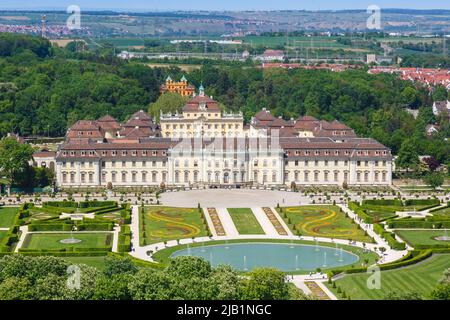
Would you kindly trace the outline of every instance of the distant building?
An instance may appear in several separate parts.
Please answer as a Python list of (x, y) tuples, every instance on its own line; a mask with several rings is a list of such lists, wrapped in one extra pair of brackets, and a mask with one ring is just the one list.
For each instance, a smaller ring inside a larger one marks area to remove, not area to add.
[(439, 116), (444, 118), (448, 120), (450, 120), (450, 101), (434, 101), (432, 109), (433, 109), (433, 113), (435, 116)]
[(56, 161), (55, 162), (56, 152), (52, 151), (50, 151), (47, 149), (43, 149), (41, 150), (33, 153), (33, 160), (32, 162), (34, 166), (38, 167), (52, 169), (50, 170), (55, 171), (55, 167)]
[(243, 123), (244, 121), (242, 113), (235, 114), (227, 113), (223, 113), (220, 109), (218, 103), (210, 97), (206, 96), (202, 85), (199, 89), (199, 94), (190, 99), (182, 109), (181, 113), (171, 114), (162, 114), (160, 118), (161, 131), (163, 137), (171, 138), (190, 137), (218, 137), (243, 136)]
[(255, 58), (258, 60), (265, 62), (276, 61), (284, 61), (285, 57), (284, 52), (281, 50), (272, 50), (268, 49), (261, 55)]
[(439, 126), (432, 124), (428, 125), (427, 125), (425, 129), (427, 136), (432, 136), (434, 134), (439, 132)]
[(250, 54), (248, 50), (244, 50), (242, 54), (242, 59), (246, 60), (247, 59), (250, 57)]
[(161, 85), (160, 90), (160, 94), (163, 94), (167, 92), (177, 93), (183, 96), (191, 96), (193, 95), (195, 91), (195, 87), (189, 84), (185, 76), (182, 77), (180, 81), (177, 82), (172, 80), (173, 79), (169, 76), (168, 76), (165, 82), (165, 84)]

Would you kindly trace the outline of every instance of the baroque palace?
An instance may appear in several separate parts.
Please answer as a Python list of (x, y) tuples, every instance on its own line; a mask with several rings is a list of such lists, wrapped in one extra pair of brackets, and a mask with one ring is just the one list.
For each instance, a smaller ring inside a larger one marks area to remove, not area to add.
[[(45, 165), (55, 166), (57, 186), (64, 188), (76, 187), (153, 186), (237, 186), (244, 185), (261, 186), (322, 185), (391, 185), (392, 163), (391, 150), (372, 139), (357, 137), (352, 129), (337, 121), (327, 122), (308, 116), (287, 120), (272, 115), (269, 110), (263, 109), (252, 118), (249, 124), (244, 124), (243, 114), (228, 114), (221, 111), (217, 102), (211, 97), (206, 96), (201, 86), (198, 95), (194, 94), (178, 114), (162, 114), (159, 125), (150, 116), (142, 110), (132, 115), (129, 120), (121, 124), (108, 115), (95, 121), (80, 120), (68, 130), (65, 141), (54, 155), (54, 163), (45, 153)], [(37, 153), (34, 161), (39, 165), (41, 156)]]

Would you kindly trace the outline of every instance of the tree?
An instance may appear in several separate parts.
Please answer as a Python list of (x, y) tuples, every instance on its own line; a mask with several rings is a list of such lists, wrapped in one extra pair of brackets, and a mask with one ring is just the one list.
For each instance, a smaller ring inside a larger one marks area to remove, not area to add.
[(444, 182), (444, 175), (438, 172), (434, 172), (427, 174), (423, 179), (426, 184), (434, 189), (435, 189), (441, 186)]
[(162, 271), (157, 271), (149, 269), (142, 269), (134, 275), (128, 285), (129, 291), (133, 300), (168, 300), (172, 298), (172, 291), (171, 286), (173, 279)]
[(412, 139), (408, 139), (403, 142), (401, 146), (398, 154), (398, 158), (396, 160), (396, 165), (401, 168), (408, 169), (416, 168), (419, 164), (419, 160), (417, 150), (417, 145)]
[(409, 292), (402, 292), (392, 291), (385, 295), (384, 300), (423, 300), (423, 298), (421, 294), (417, 292), (413, 291)]
[(433, 290), (431, 294), (431, 298), (435, 300), (450, 300), (450, 269), (446, 269), (443, 274), (442, 278), (441, 278), (437, 287)]
[(149, 105), (149, 112), (155, 119), (159, 120), (160, 113), (167, 113), (172, 112), (170, 113), (180, 112), (182, 108), (187, 101), (187, 98), (182, 96), (177, 93), (168, 92), (168, 93), (163, 94), (159, 97), (157, 101)]
[(138, 269), (137, 268), (129, 257), (106, 257), (105, 260), (105, 267), (103, 272), (106, 276), (110, 277), (114, 275), (127, 274), (134, 274), (136, 273)]
[(269, 268), (258, 268), (250, 272), (246, 281), (245, 279), (242, 289), (242, 298), (246, 300), (284, 300), (289, 299), (289, 290), (288, 285), (285, 281), (285, 276), (283, 272)]
[(13, 183), (14, 175), (24, 170), (28, 167), (28, 163), (32, 158), (33, 150), (30, 145), (26, 144), (19, 143), (16, 138), (9, 137), (5, 137), (0, 142), (0, 167), (1, 173), (7, 180), (9, 184)]
[(429, 169), (429, 170), (434, 172), (438, 167), (439, 169), (440, 164), (438, 160), (431, 156), (424, 159), (423, 160), (427, 165)]

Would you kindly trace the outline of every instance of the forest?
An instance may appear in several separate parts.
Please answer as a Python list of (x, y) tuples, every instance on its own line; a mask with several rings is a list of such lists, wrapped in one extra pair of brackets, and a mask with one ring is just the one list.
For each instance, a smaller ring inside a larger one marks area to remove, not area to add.
[[(434, 100), (448, 99), (448, 92), (443, 88), (438, 88), (431, 92), (426, 88), (387, 74), (369, 75), (366, 69), (345, 71), (340, 73), (323, 70), (302, 70), (262, 69), (249, 66), (236, 65), (232, 63), (217, 65), (209, 63), (186, 75), (188, 81), (197, 86), (203, 83), (207, 93), (220, 102), (224, 109), (242, 111), (247, 121), (262, 108), (269, 108), (274, 115), (288, 119), (307, 114), (326, 120), (338, 119), (354, 129), (358, 135), (374, 138), (392, 149), (394, 154), (411, 149), (411, 144), (418, 155), (430, 155), (441, 163), (450, 164), (450, 144), (446, 139), (450, 134), (448, 122), (443, 119), (435, 119), (431, 107)], [(179, 68), (148, 68), (138, 61), (124, 61), (117, 58), (109, 50), (76, 52), (72, 50), (53, 47), (47, 40), (23, 35), (0, 34), (0, 136), (5, 136), (9, 131), (22, 135), (63, 136), (69, 126), (79, 119), (95, 119), (107, 113), (122, 121), (139, 109), (146, 109), (158, 99), (160, 85), (168, 75), (177, 80), (183, 73)], [(440, 132), (430, 137), (425, 136), (425, 126), (431, 123), (440, 123)], [(420, 110), (416, 120), (407, 109)]]

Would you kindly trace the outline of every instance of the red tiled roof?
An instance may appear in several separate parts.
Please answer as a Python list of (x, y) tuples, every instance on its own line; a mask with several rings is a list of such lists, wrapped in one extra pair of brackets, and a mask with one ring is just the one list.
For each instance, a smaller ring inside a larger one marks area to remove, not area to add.
[(189, 100), (186, 104), (182, 109), (182, 111), (201, 111), (200, 107), (203, 103), (207, 109), (203, 111), (214, 112), (220, 112), (220, 109), (217, 102), (211, 98), (205, 95), (198, 95)]

